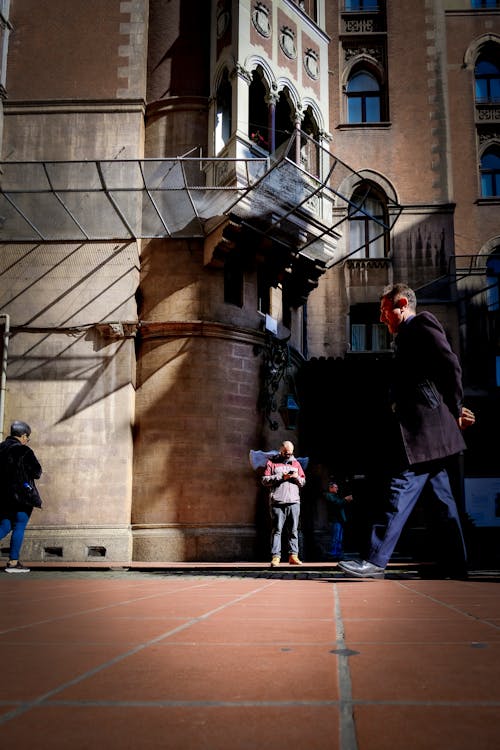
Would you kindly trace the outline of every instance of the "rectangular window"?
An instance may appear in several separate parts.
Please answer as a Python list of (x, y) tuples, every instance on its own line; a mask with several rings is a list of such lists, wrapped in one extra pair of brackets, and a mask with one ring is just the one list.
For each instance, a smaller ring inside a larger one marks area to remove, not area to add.
[(242, 266), (240, 260), (229, 256), (224, 265), (224, 302), (239, 307), (243, 307), (243, 291), (244, 275)]
[(351, 330), (351, 352), (375, 352), (386, 351), (390, 349), (390, 337), (388, 332), (386, 326), (378, 321), (379, 313), (379, 305), (375, 303), (364, 303), (353, 305), (350, 310)]
[(263, 314), (270, 314), (271, 310), (271, 306), (270, 302), (271, 298), (270, 288), (270, 284), (267, 277), (259, 267), (257, 274), (257, 289), (258, 311)]

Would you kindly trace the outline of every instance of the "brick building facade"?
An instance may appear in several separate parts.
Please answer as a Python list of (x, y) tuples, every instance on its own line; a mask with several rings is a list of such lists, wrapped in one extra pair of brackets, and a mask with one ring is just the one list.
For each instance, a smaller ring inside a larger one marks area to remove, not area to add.
[[(250, 449), (270, 450), (289, 437), (310, 461), (303, 529), (308, 559), (320, 559), (326, 518), (319, 498), (328, 472), (375, 481), (379, 436), (370, 417), (390, 354), (390, 343), (378, 322), (378, 294), (387, 282), (404, 279), (416, 288), (421, 305), (437, 312), (463, 359), (467, 399), (481, 417), (465, 464), (465, 476), (498, 482), (495, 443), (498, 403), (500, 235), (500, 10), (496, 4), (461, 0), (339, 0), (174, 0), (2, 1), (1, 11), (2, 158), (0, 228), (1, 260), (0, 313), (3, 317), (6, 376), (1, 418), (5, 429), (13, 418), (28, 420), (44, 471), (40, 486), (46, 508), (32, 519), (25, 541), (26, 560), (242, 560), (267, 556), (265, 501), (247, 457)], [(300, 405), (298, 428), (290, 430), (279, 408), (285, 395)]]

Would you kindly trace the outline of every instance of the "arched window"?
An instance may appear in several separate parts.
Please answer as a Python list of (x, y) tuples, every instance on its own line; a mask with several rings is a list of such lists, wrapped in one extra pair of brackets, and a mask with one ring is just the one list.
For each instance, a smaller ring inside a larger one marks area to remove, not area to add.
[(216, 101), (215, 147), (215, 153), (218, 154), (230, 140), (232, 125), (231, 120), (232, 98), (232, 89), (228, 74), (226, 69), (217, 90)]
[(301, 127), (303, 134), (301, 138), (301, 165), (312, 175), (316, 177), (320, 177), (320, 154), (318, 142), (319, 142), (319, 130), (313, 114), (312, 109), (308, 107), (304, 116)]
[(369, 183), (362, 183), (353, 193), (349, 210), (349, 258), (382, 258), (386, 256), (388, 243), (387, 230), (387, 204), (386, 199), (382, 192)]
[(346, 88), (347, 102), (347, 113), (348, 123), (360, 123), (381, 122), (381, 94), (379, 82), (372, 73), (362, 70), (353, 74), (349, 80)]
[(489, 59), (480, 57), (475, 67), (475, 98), (477, 103), (496, 103), (500, 102), (500, 67)]
[(248, 131), (250, 139), (258, 146), (268, 152), (270, 142), (268, 129), (269, 125), (269, 115), (268, 106), (266, 99), (268, 93), (258, 68), (252, 75), (252, 81), (249, 88), (249, 116)]
[(275, 112), (275, 148), (277, 149), (283, 144), (288, 142), (294, 131), (294, 111), (290, 95), (286, 88), (280, 92)]
[(481, 190), (482, 197), (491, 197), (500, 196), (500, 148), (495, 146), (487, 149), (482, 156), (480, 164)]

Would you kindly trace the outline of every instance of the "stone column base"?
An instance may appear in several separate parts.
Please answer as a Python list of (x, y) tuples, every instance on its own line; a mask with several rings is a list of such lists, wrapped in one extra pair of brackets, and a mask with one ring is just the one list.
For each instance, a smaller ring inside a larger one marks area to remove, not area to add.
[(255, 560), (256, 531), (254, 526), (141, 526), (133, 527), (133, 561), (215, 562), (250, 561)]
[[(21, 554), (21, 559), (28, 562), (44, 561), (61, 562), (130, 562), (132, 553), (132, 536), (130, 526), (108, 528), (104, 527), (87, 527), (83, 528), (61, 527), (27, 527)], [(1, 557), (7, 559), (9, 547), (9, 536), (0, 542)]]

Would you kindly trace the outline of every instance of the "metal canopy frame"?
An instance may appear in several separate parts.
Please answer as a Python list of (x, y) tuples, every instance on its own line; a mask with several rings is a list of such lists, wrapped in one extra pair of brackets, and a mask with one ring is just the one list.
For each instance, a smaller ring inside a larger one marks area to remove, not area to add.
[[(320, 180), (289, 156), (296, 151), (296, 137), (310, 138), (301, 132), (290, 139), (280, 151), (267, 158), (224, 158), (182, 157), (158, 159), (7, 162), (1, 163), (0, 206), (0, 243), (127, 240), (157, 238), (204, 238), (206, 221), (218, 217), (223, 221), (230, 216), (324, 266), (329, 266), (346, 258), (333, 257), (340, 226), (353, 212), (364, 214), (380, 228), (380, 234), (371, 238), (372, 243), (391, 230), (403, 208), (389, 198), (387, 221), (371, 215), (363, 206), (355, 205), (340, 190), (347, 179), (352, 186), (366, 179), (314, 141), (324, 166), (325, 177)], [(353, 248), (348, 255), (354, 255), (359, 248)]]

